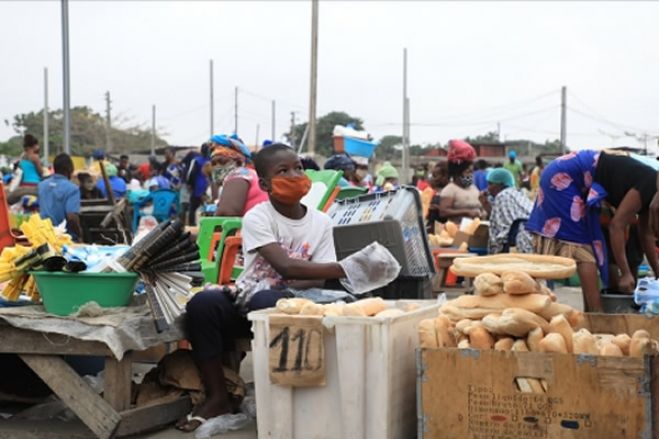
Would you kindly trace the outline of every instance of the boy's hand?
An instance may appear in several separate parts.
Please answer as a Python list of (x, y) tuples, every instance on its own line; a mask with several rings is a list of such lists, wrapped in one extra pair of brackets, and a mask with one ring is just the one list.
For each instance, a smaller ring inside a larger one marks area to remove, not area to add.
[(315, 280), (338, 279), (346, 276), (341, 266), (336, 262), (319, 263), (298, 259), (290, 258), (287, 252), (277, 243), (271, 243), (257, 249), (259, 253), (275, 270), (280, 275), (285, 279), (306, 280)]

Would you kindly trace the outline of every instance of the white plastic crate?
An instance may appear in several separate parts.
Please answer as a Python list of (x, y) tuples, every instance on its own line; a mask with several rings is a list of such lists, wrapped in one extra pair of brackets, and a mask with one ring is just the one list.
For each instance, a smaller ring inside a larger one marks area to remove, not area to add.
[(398, 317), (386, 319), (351, 317), (325, 317), (324, 325), (331, 328), (324, 337), (326, 385), (317, 387), (287, 387), (270, 384), (268, 362), (269, 316), (274, 310), (254, 311), (247, 316), (253, 323), (254, 338), (252, 343), (257, 410), (258, 439), (400, 439), (413, 438), (416, 433), (416, 375), (415, 350), (418, 346), (418, 324), (423, 319), (437, 316), (438, 306), (435, 301), (387, 301), (391, 308), (413, 302), (421, 304), (421, 308)]

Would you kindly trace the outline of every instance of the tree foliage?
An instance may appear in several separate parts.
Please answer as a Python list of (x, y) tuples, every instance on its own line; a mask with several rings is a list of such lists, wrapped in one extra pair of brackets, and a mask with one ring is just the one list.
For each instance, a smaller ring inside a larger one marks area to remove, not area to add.
[[(87, 106), (80, 106), (71, 108), (71, 152), (75, 155), (87, 155), (96, 149), (105, 149), (106, 143), (106, 126), (104, 117)], [(12, 122), (5, 121), (6, 125), (11, 125), (17, 135), (4, 142), (0, 142), (0, 153), (10, 155), (18, 155), (22, 149), (22, 136), (28, 133), (33, 134), (43, 143), (44, 130), (43, 125), (43, 110), (32, 112), (15, 115)], [(139, 125), (124, 127), (114, 126), (114, 121), (110, 133), (113, 154), (148, 149), (151, 142), (151, 131)], [(63, 151), (63, 110), (59, 110), (49, 111), (49, 141), (51, 154)], [(156, 147), (166, 146), (168, 142), (156, 135)]]
[[(316, 153), (325, 156), (330, 156), (332, 153), (332, 146), (333, 142), (332, 135), (333, 130), (336, 125), (341, 125), (346, 126), (350, 124), (354, 125), (355, 130), (363, 130), (363, 121), (359, 118), (351, 116), (345, 112), (333, 111), (317, 119), (316, 130), (317, 134), (316, 147)], [(302, 139), (307, 126), (306, 122), (294, 126), (293, 138), (287, 133), (287, 138), (290, 143), (298, 146)]]

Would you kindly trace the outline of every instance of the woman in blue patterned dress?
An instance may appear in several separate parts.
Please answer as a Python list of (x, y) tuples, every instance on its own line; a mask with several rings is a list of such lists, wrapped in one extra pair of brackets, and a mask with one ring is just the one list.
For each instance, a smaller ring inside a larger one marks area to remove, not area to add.
[(583, 291), (586, 311), (602, 311), (597, 275), (598, 270), (605, 285), (608, 281), (608, 266), (605, 243), (599, 221), (600, 203), (605, 199), (616, 211), (609, 226), (609, 231), (613, 256), (620, 271), (619, 290), (631, 293), (636, 285), (625, 254), (625, 228), (638, 214), (640, 234), (643, 250), (655, 275), (659, 275), (659, 265), (655, 249), (655, 231), (650, 225), (654, 225), (659, 217), (659, 199), (657, 195), (659, 163), (630, 154), (616, 151), (604, 151), (582, 150), (559, 157), (547, 166), (543, 172), (534, 207), (526, 227), (534, 236), (534, 249), (536, 253), (568, 257), (575, 259)]

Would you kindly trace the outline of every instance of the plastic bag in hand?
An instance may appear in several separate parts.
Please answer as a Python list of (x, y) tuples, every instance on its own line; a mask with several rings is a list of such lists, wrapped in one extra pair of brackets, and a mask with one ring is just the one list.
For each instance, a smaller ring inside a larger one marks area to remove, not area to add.
[(228, 433), (228, 431), (241, 429), (249, 423), (249, 417), (243, 413), (239, 413), (237, 414), (227, 414), (209, 419), (195, 431), (195, 439), (208, 439), (216, 435)]
[(339, 262), (346, 275), (346, 279), (340, 279), (342, 285), (350, 292), (357, 295), (365, 293), (385, 286), (394, 280), (398, 275), (402, 267), (388, 249), (377, 242), (373, 242), (361, 250), (347, 257)]

